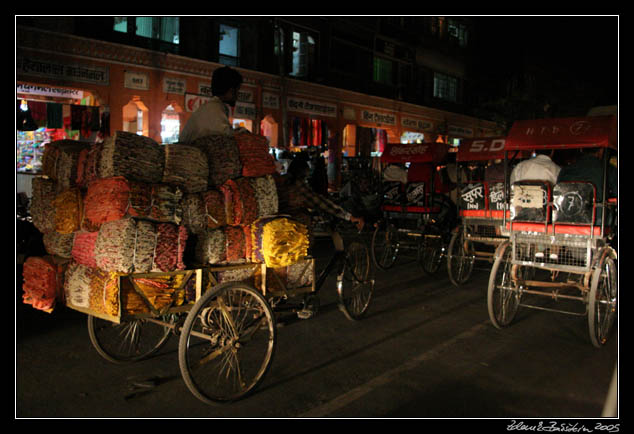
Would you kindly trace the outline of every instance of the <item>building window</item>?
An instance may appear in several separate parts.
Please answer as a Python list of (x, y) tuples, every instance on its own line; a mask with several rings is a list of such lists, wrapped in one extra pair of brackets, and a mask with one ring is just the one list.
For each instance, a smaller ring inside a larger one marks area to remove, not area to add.
[(219, 62), (226, 65), (239, 66), (239, 29), (225, 24), (220, 24), (219, 29)]
[(300, 32), (292, 31), (292, 67), (290, 75), (298, 77), (307, 77), (311, 71), (316, 50), (316, 45), (315, 38), (306, 32)]
[(448, 25), (448, 33), (450, 40), (456, 41), (460, 47), (466, 47), (468, 42), (468, 33), (467, 26), (453, 20), (449, 20)]
[(394, 62), (388, 59), (383, 58), (379, 57), (374, 57), (373, 77), (374, 81), (380, 83), (390, 85), (394, 84)]
[[(135, 20), (136, 29), (135, 34), (138, 36), (159, 40), (175, 44), (179, 44), (179, 17), (136, 17)], [(127, 31), (127, 17), (115, 17), (115, 31)]]
[(439, 73), (435, 72), (434, 75), (434, 89), (433, 93), (434, 97), (441, 99), (447, 100), (453, 102), (457, 102), (457, 79), (454, 77)]
[(127, 33), (128, 22), (127, 17), (114, 17), (114, 31), (123, 32), (123, 33)]

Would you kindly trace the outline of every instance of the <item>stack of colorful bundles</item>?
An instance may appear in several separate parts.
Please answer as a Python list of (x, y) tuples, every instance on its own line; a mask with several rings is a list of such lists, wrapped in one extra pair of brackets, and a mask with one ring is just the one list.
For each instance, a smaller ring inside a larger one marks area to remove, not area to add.
[(99, 160), (99, 178), (122, 176), (129, 180), (150, 183), (160, 183), (163, 177), (165, 162), (165, 156), (164, 149), (151, 138), (123, 131), (118, 131), (104, 141)]
[(207, 190), (209, 175), (209, 168), (206, 155), (199, 148), (183, 144), (167, 144), (165, 147), (165, 166), (163, 176), (162, 183), (178, 186), (186, 193), (194, 193), (203, 192)]

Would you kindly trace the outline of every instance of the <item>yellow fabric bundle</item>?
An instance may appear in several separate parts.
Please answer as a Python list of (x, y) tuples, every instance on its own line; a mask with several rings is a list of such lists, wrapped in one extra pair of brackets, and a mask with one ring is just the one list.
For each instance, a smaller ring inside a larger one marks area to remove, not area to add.
[(81, 192), (79, 188), (71, 188), (57, 195), (53, 201), (52, 204), (55, 209), (55, 230), (62, 234), (69, 234), (79, 230), (82, 218), (83, 201)]
[(307, 254), (309, 246), (308, 231), (304, 225), (285, 218), (278, 218), (270, 221), (263, 226), (262, 234), (261, 253), (267, 266), (275, 268), (291, 265), (303, 259)]

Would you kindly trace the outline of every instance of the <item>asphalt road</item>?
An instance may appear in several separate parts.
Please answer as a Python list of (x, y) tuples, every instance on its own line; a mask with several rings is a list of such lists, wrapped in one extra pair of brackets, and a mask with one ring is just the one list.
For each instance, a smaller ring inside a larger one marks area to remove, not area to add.
[[(178, 339), (174, 337), (158, 354), (147, 360), (127, 365), (115, 365), (99, 357), (88, 339), (85, 315), (63, 307), (48, 315), (18, 303), (16, 307), (15, 418), (352, 418), (416, 418), (436, 420), (479, 419), (497, 422), (501, 430), (517, 429), (521, 419), (527, 428), (542, 421), (593, 418), (601, 417), (618, 359), (618, 323), (607, 345), (597, 350), (589, 341), (586, 318), (534, 310), (523, 309), (508, 329), (496, 330), (489, 322), (486, 304), (487, 271), (476, 272), (470, 283), (460, 289), (451, 285), (444, 266), (434, 277), (426, 276), (418, 265), (402, 258), (390, 272), (377, 272), (375, 296), (366, 317), (358, 322), (349, 321), (336, 307), (334, 281), (321, 291), (321, 307), (316, 317), (306, 320), (283, 318), (278, 333), (276, 352), (270, 371), (253, 395), (235, 403), (212, 406), (202, 403), (188, 391), (178, 368)], [(595, 430), (595, 420), (583, 420), (584, 427)], [(615, 420), (602, 419), (607, 426)]]

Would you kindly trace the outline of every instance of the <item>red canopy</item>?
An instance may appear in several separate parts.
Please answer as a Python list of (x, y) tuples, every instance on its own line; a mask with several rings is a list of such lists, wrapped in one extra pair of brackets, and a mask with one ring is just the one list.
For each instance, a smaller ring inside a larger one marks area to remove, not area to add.
[(568, 149), (572, 148), (593, 147), (617, 148), (617, 125), (615, 116), (592, 116), (589, 117), (542, 119), (518, 121), (514, 123), (507, 137), (505, 149), (508, 150)]
[(409, 162), (413, 163), (420, 162), (442, 162), (448, 153), (448, 146), (443, 143), (402, 144), (398, 143), (387, 143), (380, 161), (390, 163), (404, 163)]
[(504, 159), (505, 137), (497, 137), (495, 138), (484, 138), (463, 140), (458, 149), (456, 157), (456, 161), (482, 161), (496, 159)]

